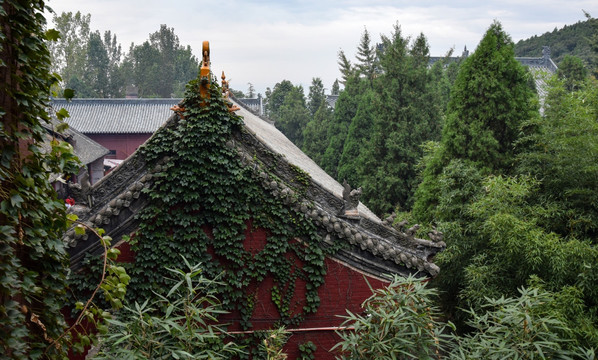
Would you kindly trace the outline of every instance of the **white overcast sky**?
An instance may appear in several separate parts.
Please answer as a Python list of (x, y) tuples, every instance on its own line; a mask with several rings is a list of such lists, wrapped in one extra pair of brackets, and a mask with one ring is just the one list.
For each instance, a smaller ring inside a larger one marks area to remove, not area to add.
[(91, 14), (91, 30), (111, 30), (127, 52), (132, 42), (141, 44), (163, 24), (174, 29), (182, 45), (190, 45), (195, 55), (200, 58), (202, 40), (210, 40), (212, 70), (219, 78), (223, 69), (231, 82), (231, 87), (246, 92), (250, 81), (260, 93), (284, 79), (303, 86), (307, 92), (313, 76), (323, 78), (325, 87), (329, 89), (336, 78), (340, 78), (337, 62), (337, 53), (342, 48), (352, 61), (364, 27), (368, 29), (374, 43), (379, 41), (381, 34), (390, 35), (396, 22), (400, 25), (403, 35), (415, 37), (421, 32), (428, 38), (432, 56), (442, 56), (452, 47), (458, 55), (466, 45), (472, 51), (494, 19), (500, 21), (515, 42), (584, 20), (583, 10), (598, 18), (598, 0), (545, 0), (541, 1), (513, 0), (443, 1), (361, 0), (136, 0), (50, 0), (46, 3), (58, 14), (69, 11)]

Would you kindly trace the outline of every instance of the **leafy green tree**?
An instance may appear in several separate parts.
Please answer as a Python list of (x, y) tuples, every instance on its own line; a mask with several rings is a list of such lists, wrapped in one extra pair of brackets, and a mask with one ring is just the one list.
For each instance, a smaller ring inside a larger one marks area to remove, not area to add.
[(590, 33), (586, 38), (589, 44), (590, 48), (590, 53), (589, 58), (587, 62), (595, 78), (598, 78), (598, 19), (594, 18), (588, 13), (584, 12), (587, 19), (587, 23), (589, 23), (591, 27)]
[(133, 70), (132, 75), (128, 82), (134, 84), (138, 87), (139, 97), (159, 97), (157, 90), (159, 86), (160, 76), (159, 51), (151, 46), (149, 42), (147, 41), (141, 45), (135, 46), (132, 45), (125, 61), (130, 63)]
[(83, 79), (87, 89), (87, 91), (80, 91), (79, 96), (84, 97), (97, 97), (102, 98), (107, 96), (109, 92), (109, 72), (110, 60), (99, 31), (90, 33), (87, 48), (87, 59)]
[(396, 275), (386, 288), (374, 290), (372, 296), (365, 300), (362, 306), (365, 311), (361, 314), (354, 314), (349, 311), (342, 326), (347, 327), (353, 327), (354, 331), (336, 331), (341, 340), (333, 349), (339, 348), (341, 352), (346, 358), (357, 359), (439, 359), (439, 353), (449, 346), (449, 337), (446, 333), (447, 325), (439, 321), (440, 314), (437, 308), (431, 304), (437, 293), (434, 289), (427, 288), (425, 282), (413, 277), (403, 278)]
[(521, 288), (519, 297), (487, 299), (479, 314), (470, 310), (471, 319), (468, 323), (474, 331), (463, 336), (453, 336), (456, 341), (453, 349), (448, 359), (531, 359), (535, 358), (546, 359), (593, 359), (595, 354), (593, 349), (576, 346), (571, 325), (559, 318), (558, 313), (551, 311), (549, 304), (555, 303), (555, 294), (536, 288)]
[(543, 224), (548, 229), (566, 237), (574, 237), (588, 240), (595, 244), (598, 230), (598, 170), (595, 165), (595, 155), (598, 150), (598, 124), (596, 120), (598, 112), (598, 86), (595, 80), (586, 79), (585, 83), (579, 83), (579, 90), (572, 92), (568, 91), (568, 81), (553, 80), (545, 102), (544, 118), (540, 119), (533, 119), (525, 125), (536, 130), (521, 140), (521, 146), (525, 148), (518, 158), (518, 172), (528, 173), (542, 180), (538, 203), (548, 205), (558, 210), (547, 216)]
[(178, 36), (174, 33), (174, 29), (162, 24), (159, 30), (154, 33), (150, 34), (149, 40), (140, 45), (132, 45), (126, 60), (131, 63), (134, 69), (133, 78), (128, 80), (138, 86), (140, 97), (181, 97), (184, 92), (186, 83), (196, 77), (199, 64), (197, 58), (193, 55), (190, 46), (184, 47), (180, 44)]
[(584, 81), (588, 73), (581, 59), (577, 57), (570, 55), (566, 55), (561, 62), (557, 71), (557, 75), (559, 79), (563, 79), (565, 82), (565, 86), (569, 91), (573, 91), (574, 89), (578, 88), (579, 84)]
[(61, 35), (57, 42), (48, 42), (48, 46), (51, 52), (53, 61), (53, 68), (62, 78), (61, 90), (68, 88), (74, 90), (77, 97), (122, 97), (124, 93), (125, 82), (124, 71), (121, 67), (121, 47), (116, 38), (110, 31), (105, 31), (103, 37), (99, 31), (90, 31), (90, 15), (81, 15), (81, 13), (64, 12), (59, 16), (54, 15), (54, 21), (57, 29)]
[(572, 55), (581, 58), (585, 64), (592, 65), (593, 53), (597, 50), (592, 48), (592, 38), (595, 38), (596, 28), (598, 21), (585, 13), (587, 20), (564, 26), (560, 29), (556, 28), (541, 35), (535, 35), (528, 39), (521, 40), (515, 44), (515, 50), (516, 56), (529, 57), (538, 57), (542, 55), (543, 47), (549, 44), (551, 53), (552, 60), (559, 66), (565, 55)]
[(58, 73), (62, 78), (61, 89), (69, 88), (77, 90), (81, 85), (85, 71), (88, 42), (90, 33), (90, 26), (91, 14), (82, 14), (78, 11), (74, 14), (71, 12), (64, 12), (59, 15), (54, 14), (53, 21), (56, 29), (60, 34), (59, 40), (47, 43), (51, 54), (52, 62), (52, 71)]
[(586, 318), (590, 324), (595, 323), (593, 312), (596, 307), (596, 289), (587, 286), (586, 279), (593, 279), (598, 275), (594, 265), (598, 258), (598, 250), (590, 243), (572, 238), (567, 239), (542, 227), (543, 218), (556, 209), (541, 206), (535, 203), (538, 196), (539, 183), (528, 176), (508, 177), (487, 177), (480, 182), (480, 174), (474, 165), (467, 166), (462, 160), (455, 160), (446, 168), (440, 180), (444, 191), (438, 212), (446, 213), (455, 219), (439, 223), (447, 239), (451, 239), (446, 251), (438, 256), (437, 261), (444, 271), (434, 282), (441, 292), (443, 306), (451, 318), (459, 324), (469, 316), (458, 309), (472, 308), (479, 313), (482, 309), (485, 298), (515, 297), (518, 288), (528, 285), (533, 277), (540, 279), (548, 290), (558, 292), (571, 288), (576, 294), (576, 302), (581, 306), (573, 310), (561, 305), (556, 311), (567, 315), (563, 318), (571, 324), (578, 323), (573, 329), (577, 329), (584, 323), (584, 329), (578, 333), (577, 337), (593, 344), (598, 339), (595, 327), (578, 320)]
[(545, 289), (535, 278), (533, 286), (520, 288), (515, 296), (481, 299), (482, 306), (477, 310), (468, 310), (469, 318), (468, 324), (473, 331), (463, 335), (454, 332), (454, 324), (440, 320), (443, 316), (435, 306), (438, 290), (431, 288), (425, 279), (394, 277), (386, 288), (377, 290), (363, 304), (365, 311), (360, 314), (347, 313), (343, 326), (355, 329), (337, 332), (341, 339), (333, 349), (339, 351), (342, 358), (361, 359), (561, 359), (595, 359), (595, 347), (577, 337), (576, 328), (581, 324), (594, 326), (586, 320), (580, 323), (572, 322), (562, 311), (564, 302), (576, 308), (579, 302), (575, 294), (569, 290), (556, 293)]

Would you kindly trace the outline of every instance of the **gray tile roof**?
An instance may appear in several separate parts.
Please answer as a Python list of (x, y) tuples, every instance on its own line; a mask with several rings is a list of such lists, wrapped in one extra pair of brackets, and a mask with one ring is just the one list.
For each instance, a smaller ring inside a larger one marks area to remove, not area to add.
[[(49, 131), (48, 138), (48, 144), (52, 137), (59, 137), (71, 144), (73, 147), (74, 154), (78, 157), (81, 162), (86, 165), (108, 154), (109, 150), (103, 146), (78, 131), (71, 126), (61, 134), (55, 133), (54, 129), (58, 124), (57, 120), (53, 120), (51, 124), (44, 123), (41, 125)], [(45, 148), (49, 149), (49, 145), (45, 146)]]
[(53, 99), (52, 104), (56, 109), (64, 108), (69, 112), (70, 116), (66, 121), (70, 126), (83, 133), (89, 134), (130, 133), (154, 133), (172, 114), (171, 107), (179, 103), (182, 99), (73, 99), (70, 103), (63, 99)]
[[(274, 152), (281, 155), (290, 163), (300, 168), (311, 176), (311, 178), (325, 189), (336, 195), (340, 199), (342, 199), (343, 186), (330, 176), (309, 157), (294, 144), (272, 124), (265, 121), (248, 110), (238, 102), (234, 104), (241, 106), (239, 110), (235, 113), (243, 118), (245, 126), (254, 133), (257, 138)], [(376, 222), (381, 221), (374, 213), (361, 203), (359, 203), (358, 210), (364, 216)], [(350, 184), (356, 187), (360, 184)]]

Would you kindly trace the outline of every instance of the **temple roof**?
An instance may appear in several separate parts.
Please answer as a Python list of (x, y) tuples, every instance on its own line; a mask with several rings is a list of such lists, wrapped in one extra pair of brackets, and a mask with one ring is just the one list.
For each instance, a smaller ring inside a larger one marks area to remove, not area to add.
[(65, 108), (71, 116), (65, 120), (71, 126), (83, 133), (92, 134), (105, 134), (152, 133), (157, 130), (172, 113), (170, 108), (179, 103), (182, 99), (75, 99), (68, 101), (61, 99), (52, 99), (52, 105), (57, 108)]
[[(445, 242), (416, 239), (413, 229), (392, 226), (391, 222), (381, 220), (362, 204), (358, 203), (355, 213), (347, 214), (347, 185), (341, 185), (326, 173), (270, 123), (238, 104), (242, 108), (236, 112), (244, 119), (244, 127), (232, 136), (226, 145), (236, 149), (242, 163), (253, 170), (270, 196), (279, 198), (283, 203), (310, 218), (316, 226), (324, 246), (340, 241), (347, 243), (347, 247), (335, 254), (333, 258), (366, 274), (382, 278), (389, 274), (419, 274), (436, 275), (440, 269), (431, 261), (434, 255), (445, 248)], [(96, 183), (81, 196), (77, 203), (82, 205), (70, 208), (79, 215), (80, 220), (92, 227), (103, 227), (109, 236), (116, 240), (135, 231), (140, 221), (135, 215), (151, 201), (149, 196), (140, 190), (151, 186), (153, 175), (163, 170), (160, 164), (169, 161), (165, 158), (155, 166), (147, 163), (140, 149), (152, 146), (152, 138), (167, 136), (180, 119), (171, 111), (168, 119), (143, 146), (109, 174)], [(87, 235), (76, 234), (72, 229), (65, 234), (64, 241), (68, 246), (73, 268), (77, 268), (86, 253), (98, 253), (102, 251), (101, 245), (96, 242), (87, 241)], [(293, 183), (297, 181), (297, 171), (301, 171), (308, 175), (306, 189), (298, 200), (293, 195)], [(94, 100), (99, 108), (105, 103)], [(92, 101), (86, 105), (92, 107)]]

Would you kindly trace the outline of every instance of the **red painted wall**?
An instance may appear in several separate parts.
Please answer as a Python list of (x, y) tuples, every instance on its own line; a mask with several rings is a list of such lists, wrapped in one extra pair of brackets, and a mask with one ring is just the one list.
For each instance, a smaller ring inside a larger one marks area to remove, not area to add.
[[(298, 346), (309, 341), (313, 342), (317, 347), (314, 354), (316, 359), (321, 360), (335, 359), (336, 353), (328, 352), (340, 339), (335, 333), (334, 328), (340, 326), (344, 320), (338, 316), (346, 315), (346, 310), (356, 313), (363, 311), (360, 304), (372, 294), (368, 282), (374, 288), (384, 287), (387, 283), (376, 278), (366, 277), (361, 273), (337, 261), (327, 258), (325, 262), (327, 271), (324, 284), (320, 287), (318, 292), (321, 302), (319, 309), (315, 314), (309, 314), (299, 326), (289, 328), (291, 335), (284, 349), (288, 356), (289, 360), (297, 359), (299, 355)], [(272, 278), (266, 278), (258, 288), (255, 284), (248, 291), (255, 291), (257, 300), (251, 320), (254, 330), (271, 329), (279, 317), (278, 312), (271, 298)], [(264, 246), (267, 240), (267, 232), (262, 229), (252, 229), (249, 221), (245, 236), (244, 248), (253, 254), (257, 254)], [(135, 256), (127, 243), (122, 243), (117, 246), (121, 251), (118, 261), (127, 262), (134, 262)], [(219, 319), (223, 322), (232, 324), (228, 327), (228, 331), (240, 331), (239, 322), (240, 318), (239, 314), (231, 313)], [(305, 296), (305, 289), (304, 284), (298, 284), (293, 302), (298, 310), (303, 306), (302, 301)], [(206, 233), (210, 236), (210, 228), (205, 228)]]
[(85, 135), (110, 150), (115, 150), (117, 155), (107, 155), (106, 158), (119, 159), (125, 159), (129, 156), (152, 135), (151, 133), (131, 134), (97, 134), (85, 133)]

